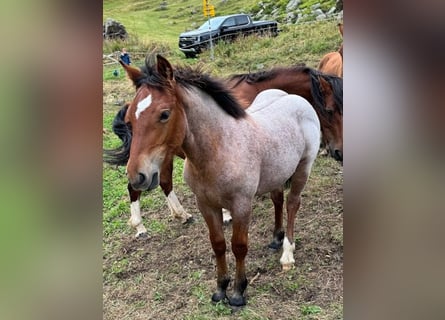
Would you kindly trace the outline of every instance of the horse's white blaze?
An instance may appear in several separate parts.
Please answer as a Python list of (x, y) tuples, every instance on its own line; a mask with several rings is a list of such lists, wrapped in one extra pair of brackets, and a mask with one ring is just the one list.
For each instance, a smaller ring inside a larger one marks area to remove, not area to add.
[(149, 95), (144, 99), (142, 100), (138, 103), (136, 112), (135, 113), (136, 119), (138, 119), (141, 112), (142, 112), (147, 109), (151, 105), (152, 101), (151, 95)]
[(293, 253), (295, 249), (295, 243), (291, 244), (287, 236), (284, 238), (283, 245), (283, 251), (282, 255), (280, 259), (280, 262), (283, 267), (283, 270), (288, 270), (292, 267), (295, 262), (293, 255)]
[(180, 203), (174, 191), (172, 190), (169, 194), (167, 198), (167, 203), (172, 215), (175, 217), (180, 218), (184, 220), (184, 222), (188, 220), (191, 216), (190, 214), (186, 213), (184, 209)]
[(137, 229), (136, 237), (141, 234), (148, 232), (142, 222), (142, 219), (140, 211), (140, 205), (139, 200), (136, 201), (131, 203), (130, 207), (131, 211), (131, 216), (129, 222), (129, 224)]

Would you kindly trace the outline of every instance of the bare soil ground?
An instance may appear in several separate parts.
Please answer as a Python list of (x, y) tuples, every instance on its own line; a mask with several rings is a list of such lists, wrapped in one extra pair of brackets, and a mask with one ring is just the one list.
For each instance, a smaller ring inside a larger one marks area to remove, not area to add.
[[(186, 225), (172, 218), (162, 194), (158, 191), (143, 195), (143, 198), (155, 198), (151, 202), (142, 204), (143, 218), (151, 237), (144, 240), (133, 239), (134, 230), (124, 223), (129, 217), (129, 199), (122, 186), (122, 213), (112, 220), (119, 226), (112, 230), (104, 230), (103, 285), (103, 315), (105, 320), (118, 319), (248, 319), (343, 319), (343, 226), (343, 178), (342, 167), (334, 160), (325, 156), (318, 156), (303, 194), (301, 207), (297, 215), (294, 238), (296, 242), (295, 258), (296, 262), (294, 268), (286, 273), (282, 272), (279, 260), (281, 252), (275, 252), (266, 248), (272, 237), (273, 223), (273, 205), (268, 197), (257, 198), (253, 205), (253, 214), (249, 236), (249, 252), (247, 258), (247, 275), (249, 282), (247, 290), (247, 307), (234, 311), (222, 303), (212, 305), (210, 298), (216, 286), (215, 261), (208, 237), (207, 227), (196, 207), (194, 197), (180, 176), (182, 163), (178, 160), (175, 165), (175, 190), (185, 209), (195, 217), (194, 223)], [(116, 98), (113, 92), (132, 92), (131, 88), (118, 88), (114, 85), (104, 86), (104, 113), (115, 113), (120, 107), (113, 105)], [(234, 274), (234, 257), (230, 250), (231, 225), (225, 227), (229, 270)], [(111, 135), (110, 124), (104, 123), (105, 133)], [(116, 170), (105, 166), (104, 175), (110, 170)], [(115, 183), (124, 185), (124, 179)]]

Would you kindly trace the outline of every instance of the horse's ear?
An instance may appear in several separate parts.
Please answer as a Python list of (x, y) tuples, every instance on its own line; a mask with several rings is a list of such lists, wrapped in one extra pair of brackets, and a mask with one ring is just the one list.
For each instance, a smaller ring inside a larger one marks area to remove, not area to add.
[(323, 76), (324, 74), (320, 72), (321, 73), (318, 78), (319, 80), (320, 88), (323, 93), (324, 93), (328, 90), (329, 86), (328, 80), (327, 82)]
[(142, 73), (139, 69), (126, 64), (126, 63), (121, 60), (119, 60), (119, 63), (122, 65), (126, 72), (128, 76), (133, 82), (134, 83), (136, 83), (137, 79), (141, 78), (142, 77)]
[(173, 80), (173, 68), (167, 59), (166, 59), (160, 55), (157, 55), (157, 63), (156, 68), (158, 73), (168, 80), (170, 81)]
[(326, 97), (332, 93), (332, 87), (330, 83), (321, 75), (317, 78), (319, 78), (320, 90), (321, 91), (323, 95), (325, 100), (324, 104), (325, 104), (323, 108), (327, 111), (334, 111), (335, 109), (333, 105), (327, 101), (326, 102)]

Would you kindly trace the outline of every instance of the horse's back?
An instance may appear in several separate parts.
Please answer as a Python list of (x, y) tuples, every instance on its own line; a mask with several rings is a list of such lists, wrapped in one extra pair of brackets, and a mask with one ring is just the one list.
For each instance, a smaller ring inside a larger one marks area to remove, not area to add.
[(292, 94), (288, 94), (283, 91), (275, 89), (270, 89), (262, 92), (258, 95), (250, 107), (246, 110), (250, 115), (260, 129), (264, 142), (262, 145), (264, 151), (262, 162), (263, 168), (258, 189), (258, 194), (265, 192), (271, 191), (268, 187), (272, 186), (276, 187), (291, 176), (301, 159), (309, 157), (314, 158), (318, 150), (320, 135), (320, 124), (316, 113), (313, 108), (307, 100), (300, 96)]
[(269, 107), (272, 101), (274, 101), (280, 98), (289, 94), (284, 91), (279, 89), (269, 89), (267, 90), (261, 91), (255, 98), (248, 109), (246, 110), (250, 113), (254, 113), (265, 108)]
[(269, 122), (274, 121), (275, 118), (279, 120), (281, 124), (287, 121), (294, 122), (300, 126), (302, 121), (308, 121), (313, 123), (319, 128), (320, 125), (317, 114), (309, 102), (304, 98), (298, 95), (288, 93), (282, 90), (276, 89), (270, 89), (260, 92), (250, 106), (246, 111), (257, 121), (262, 122)]
[(336, 75), (336, 76), (341, 77), (343, 76), (343, 60), (341, 54), (338, 52), (331, 52), (327, 54), (321, 59), (321, 60), (318, 66), (318, 70), (322, 71), (324, 73)]

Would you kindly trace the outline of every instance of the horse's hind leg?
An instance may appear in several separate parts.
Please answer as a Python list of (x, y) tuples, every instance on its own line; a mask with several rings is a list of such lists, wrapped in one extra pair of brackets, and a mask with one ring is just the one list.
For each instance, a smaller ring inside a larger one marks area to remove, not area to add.
[(273, 238), (272, 242), (267, 246), (270, 248), (276, 250), (280, 249), (282, 247), (284, 235), (283, 224), (283, 210), (284, 196), (282, 188), (281, 190), (276, 190), (270, 193), (271, 198), (274, 205), (275, 215), (275, 225), (273, 234)]
[(135, 190), (132, 188), (130, 182), (127, 187), (129, 192), (131, 204), (130, 203), (131, 216), (128, 222), (132, 227), (136, 228), (137, 232), (135, 236), (137, 238), (144, 238), (148, 237), (147, 231), (145, 227), (142, 222), (142, 220), (140, 208), (140, 203), (139, 198), (140, 200), (141, 191)]
[(283, 271), (291, 270), (295, 262), (293, 255), (295, 249), (294, 236), (294, 223), (297, 212), (300, 206), (301, 198), (301, 194), (308, 179), (313, 160), (304, 159), (299, 164), (291, 180), (291, 188), (288, 194), (286, 204), (288, 217), (287, 222), (286, 234), (283, 243), (283, 252), (280, 261)]
[(172, 181), (173, 163), (173, 157), (170, 159), (166, 159), (163, 163), (161, 170), (160, 179), (160, 185), (166, 197), (168, 206), (170, 210), (172, 215), (176, 218), (181, 219), (181, 222), (184, 224), (192, 221), (192, 215), (187, 213), (182, 206), (179, 201), (173, 189)]

